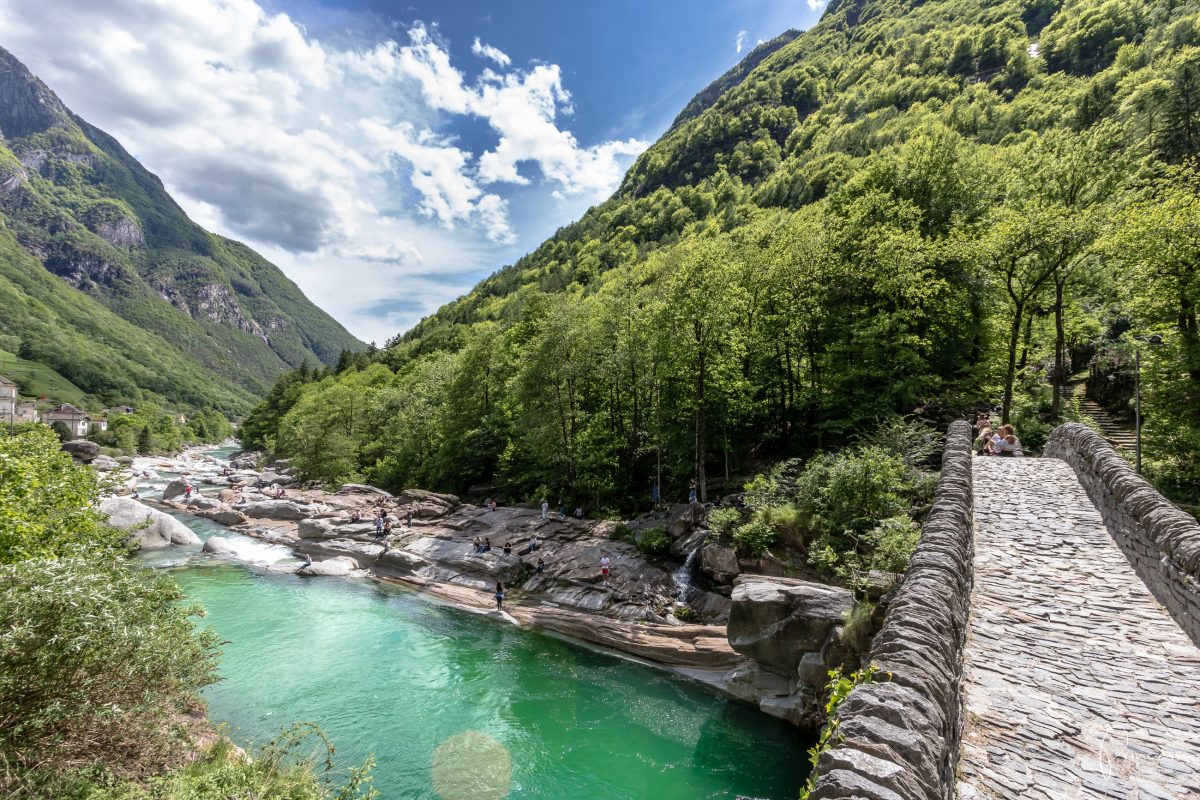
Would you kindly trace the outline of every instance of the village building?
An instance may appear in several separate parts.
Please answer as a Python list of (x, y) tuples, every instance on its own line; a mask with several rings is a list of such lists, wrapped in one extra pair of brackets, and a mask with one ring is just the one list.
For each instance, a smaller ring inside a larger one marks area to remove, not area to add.
[(89, 416), (89, 430), (92, 432), (98, 432), (107, 431), (108, 427), (107, 417), (103, 416)]
[(41, 413), (41, 421), (48, 426), (53, 426), (55, 422), (60, 422), (65, 425), (71, 436), (78, 437), (85, 437), (91, 428), (91, 419), (86, 412), (68, 403), (64, 403)]
[(0, 422), (11, 424), (30, 423), (38, 421), (38, 412), (34, 403), (21, 401), (19, 395), (19, 388), (15, 382), (4, 376), (0, 375)]
[(4, 376), (0, 375), (0, 416), (7, 420), (9, 416), (15, 412), (15, 407), (18, 400), (18, 388), (16, 383)]

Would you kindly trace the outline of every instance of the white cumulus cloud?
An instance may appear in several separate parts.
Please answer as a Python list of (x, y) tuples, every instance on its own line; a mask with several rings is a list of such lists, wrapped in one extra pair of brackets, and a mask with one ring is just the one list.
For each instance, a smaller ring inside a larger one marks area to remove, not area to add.
[(495, 47), (482, 43), (479, 37), (475, 37), (471, 50), (473, 54), (480, 57), (489, 59), (494, 61), (502, 67), (509, 67), (511, 60), (507, 54)]
[[(469, 287), (467, 276), (499, 265), (499, 249), (517, 242), (504, 193), (507, 187), (536, 181), (547, 184), (547, 194), (604, 195), (615, 187), (629, 158), (647, 145), (635, 140), (583, 145), (559, 121), (572, 109), (558, 66), (541, 63), (528, 70), (514, 69), (507, 54), (476, 39), (470, 50), (493, 65), (469, 81), (433, 28), (417, 23), (406, 32), (407, 41), (320, 41), (287, 14), (268, 12), (253, 0), (0, 0), (2, 42), (83, 118), (114, 135), (164, 183), (189, 214), (204, 226), (247, 241), (284, 269), (308, 295), (364, 338), (383, 341)], [(460, 115), (484, 119), (496, 137), (473, 153), (447, 132)]]
[(807, 4), (810, 9), (814, 11), (822, 11), (827, 5), (829, 0), (807, 0)]
[[(740, 54), (744, 48), (748, 35), (748, 30), (741, 30), (736, 34), (735, 45), (736, 53)], [(809, 1), (811, 5), (812, 0)]]

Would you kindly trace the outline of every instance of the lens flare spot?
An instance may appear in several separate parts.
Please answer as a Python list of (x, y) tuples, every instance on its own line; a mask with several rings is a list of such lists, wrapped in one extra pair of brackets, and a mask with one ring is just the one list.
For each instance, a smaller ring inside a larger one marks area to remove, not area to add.
[(508, 794), (511, 782), (511, 757), (506, 747), (495, 739), (479, 731), (470, 730), (460, 733), (447, 739), (436, 748), (432, 764), (432, 777), (434, 789), (443, 800), (500, 800)]

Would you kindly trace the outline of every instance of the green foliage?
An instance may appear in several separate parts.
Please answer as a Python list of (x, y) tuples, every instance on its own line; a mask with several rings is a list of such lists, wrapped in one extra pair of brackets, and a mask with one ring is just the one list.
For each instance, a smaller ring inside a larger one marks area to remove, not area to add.
[[(171, 580), (129, 565), (110, 553), (82, 550), (59, 559), (34, 558), (0, 566), (0, 758), (16, 775), (34, 769), (60, 774), (101, 762), (114, 776), (134, 776), (176, 764), (186, 743), (178, 718), (199, 704), (198, 689), (216, 680), (216, 634), (195, 631), (189, 618), (200, 610), (180, 603), (184, 596)], [(74, 499), (76, 520), (86, 507)], [(72, 519), (63, 519), (61, 526), (79, 524)]]
[[(63, 775), (50, 775), (43, 772), (30, 776), (18, 797), (43, 798), (58, 800), (226, 800), (230, 798), (260, 798), (268, 800), (372, 800), (380, 794), (370, 787), (373, 759), (351, 768), (343, 774), (333, 768), (333, 746), (316, 725), (305, 723), (286, 729), (274, 740), (243, 756), (224, 735), (195, 760), (177, 769), (141, 780), (122, 781), (101, 769), (85, 769)], [(324, 757), (308, 756), (312, 739), (317, 739), (316, 749), (325, 751)]]
[(102, 517), (93, 509), (102, 487), (95, 471), (74, 464), (71, 457), (60, 449), (57, 437), (45, 426), (37, 426), (13, 436), (0, 436), (0, 564), (28, 559), (60, 556), (80, 546), (90, 548), (101, 559), (105, 549), (119, 547), (125, 535), (102, 524)]
[(875, 682), (875, 677), (880, 671), (876, 665), (872, 664), (845, 677), (840, 667), (829, 671), (829, 681), (826, 686), (824, 712), (825, 720), (816, 743), (809, 751), (812, 770), (807, 784), (801, 792), (800, 800), (806, 800), (815, 787), (818, 776), (817, 767), (823, 753), (834, 748), (841, 742), (840, 723), (837, 713), (840, 706), (856, 687)]
[(636, 548), (639, 553), (646, 556), (655, 557), (665, 556), (670, 550), (673, 540), (665, 528), (659, 527), (643, 531), (636, 537)]
[(683, 605), (675, 607), (673, 614), (676, 618), (686, 623), (690, 623), (694, 624), (702, 622), (701, 616), (695, 609), (690, 606)]
[[(46, 365), (37, 362), (24, 360), (12, 352), (7, 351), (0, 344), (0, 374), (17, 383), (21, 395), (34, 398), (43, 396), (61, 401), (78, 405), (84, 403), (85, 393), (67, 379)], [(13, 336), (11, 344), (14, 351), (22, 345), (19, 337)]]
[(763, 521), (756, 519), (735, 528), (733, 535), (733, 540), (737, 545), (756, 557), (761, 557), (777, 541), (778, 535), (775, 529)]
[[(5, 51), (0, 56), (11, 103), (40, 103), (57, 124), (41, 132), (8, 137), (0, 149), (0, 177), (11, 185), (0, 213), (0, 319), (23, 359), (43, 365), (47, 376), (60, 375), (63, 386), (33, 386), (26, 390), (77, 403), (77, 390), (104, 404), (155, 401), (196, 408), (213, 407), (227, 414), (242, 414), (280, 373), (307, 360), (332, 365), (342, 352), (361, 352), (363, 345), (312, 303), (276, 268), (246, 246), (208, 233), (192, 222), (153, 177), (111, 137), (73, 116), (55, 100), (44, 101), (23, 67)], [(20, 160), (36, 159), (37, 169), (21, 169)], [(15, 349), (7, 339), (0, 349)]]
[(720, 540), (728, 539), (740, 521), (742, 516), (738, 509), (730, 507), (721, 507), (712, 510), (708, 516), (707, 524), (711, 532)]
[[(914, 413), (941, 419), (997, 404), (1031, 453), (1064, 415), (1063, 384), (1089, 354), (1128, 327), (1178, 336), (1145, 383), (1157, 425), (1153, 474), (1161, 481), (1190, 482), (1200, 417), (1186, 385), (1200, 380), (1192, 227), (1198, 191), (1191, 160), (1200, 155), (1200, 13), (1193, 3), (1021, 0), (873, 0), (867, 14), (860, 3), (835, 3), (813, 29), (772, 41), (696, 98), (663, 137), (638, 158), (615, 195), (399, 338), (373, 358), (391, 372), (382, 391), (361, 393), (382, 438), (346, 433), (333, 465), (314, 464), (314, 475), (359, 474), (386, 486), (422, 485), (462, 492), (473, 484), (499, 485), (521, 498), (543, 492), (632, 509), (648, 480), (661, 478), (664, 498), (683, 499), (694, 476), (704, 501), (712, 470), (734, 474), (764, 460), (788, 460), (857, 443), (856, 459), (813, 468), (802, 502), (780, 499), (798, 473), (751, 487), (753, 513), (795, 507), (782, 538), (803, 548), (815, 535), (841, 550), (913, 501), (869, 484), (929, 466), (938, 440), (910, 423), (877, 424)], [(283, 452), (311, 445), (324, 414), (296, 413), (288, 441), (271, 441), (292, 405), (276, 397), (248, 427)], [(353, 387), (364, 367), (346, 359), (335, 380)], [(928, 476), (908, 474), (912, 494), (928, 495)]]

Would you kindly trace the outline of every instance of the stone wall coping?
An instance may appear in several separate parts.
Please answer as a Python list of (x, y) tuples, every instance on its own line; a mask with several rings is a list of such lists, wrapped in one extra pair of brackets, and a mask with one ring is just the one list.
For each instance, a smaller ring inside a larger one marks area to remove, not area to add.
[(866, 661), (882, 670), (877, 682), (855, 688), (837, 711), (840, 742), (820, 756), (810, 800), (830, 800), (846, 798), (899, 798), (903, 800), (948, 800), (953, 796), (954, 778), (962, 727), (961, 690), (963, 654), (973, 577), (972, 427), (965, 421), (955, 421), (948, 431), (941, 471), (933, 505), (903, 581), (894, 598)]
[(1087, 426), (1077, 423), (1066, 423), (1055, 428), (1048, 439), (1044, 454), (1070, 463), (1113, 537), (1150, 590), (1195, 642), (1200, 645), (1200, 523), (1172, 503), (1136, 472), (1108, 441)]

